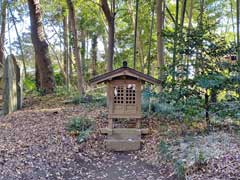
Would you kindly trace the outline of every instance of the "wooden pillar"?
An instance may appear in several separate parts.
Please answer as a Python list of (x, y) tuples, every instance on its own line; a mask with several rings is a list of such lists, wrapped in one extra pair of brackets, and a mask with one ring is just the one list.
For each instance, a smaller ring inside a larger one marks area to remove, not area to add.
[(141, 128), (141, 119), (139, 118), (137, 119), (136, 128), (139, 129)]
[(108, 118), (108, 123), (109, 135), (112, 135), (113, 127), (113, 119), (112, 118)]

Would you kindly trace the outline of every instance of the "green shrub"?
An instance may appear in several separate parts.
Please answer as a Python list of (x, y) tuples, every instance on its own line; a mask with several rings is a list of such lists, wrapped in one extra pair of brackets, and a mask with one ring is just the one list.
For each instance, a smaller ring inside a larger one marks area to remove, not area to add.
[(170, 145), (165, 142), (166, 141), (161, 140), (159, 144), (159, 151), (164, 160), (169, 161), (173, 160), (172, 159), (172, 155), (170, 149)]
[(196, 153), (195, 156), (195, 163), (198, 168), (200, 168), (205, 165), (206, 165), (206, 160), (203, 152), (201, 151), (200, 151)]
[(177, 180), (185, 180), (186, 179), (185, 174), (185, 169), (184, 164), (182, 160), (178, 160), (174, 162), (174, 168), (175, 174), (177, 178)]
[(78, 105), (76, 104), (83, 104), (89, 107), (94, 107), (99, 106), (97, 107), (101, 106), (106, 107), (107, 105), (106, 97), (105, 96), (87, 95), (83, 96), (85, 97), (78, 96), (80, 95), (77, 95), (73, 96), (71, 100), (70, 99), (71, 103)]
[(94, 124), (91, 120), (85, 117), (74, 117), (67, 125), (66, 127), (67, 131), (68, 131), (73, 134), (77, 136), (78, 143), (79, 142), (81, 142), (85, 140), (89, 135), (93, 128)]
[(28, 92), (36, 91), (36, 84), (35, 80), (32, 76), (28, 76), (24, 79), (23, 84), (23, 85), (25, 92), (29, 93)]
[(145, 89), (142, 94), (142, 109), (145, 115), (153, 114), (153, 115), (171, 120), (182, 120), (187, 119), (191, 120), (200, 119), (204, 116), (204, 110), (202, 107), (203, 102), (198, 97), (195, 93), (190, 90), (182, 89), (177, 87), (174, 91), (170, 92), (163, 92), (159, 94), (152, 92), (148, 89)]
[(54, 89), (56, 90), (54, 91), (56, 96), (76, 96), (74, 95), (78, 93), (77, 92), (74, 88), (70, 86), (69, 89), (65, 86), (58, 86)]
[(57, 86), (63, 86), (65, 81), (64, 78), (63, 74), (60, 72), (55, 72), (54, 75), (55, 81)]

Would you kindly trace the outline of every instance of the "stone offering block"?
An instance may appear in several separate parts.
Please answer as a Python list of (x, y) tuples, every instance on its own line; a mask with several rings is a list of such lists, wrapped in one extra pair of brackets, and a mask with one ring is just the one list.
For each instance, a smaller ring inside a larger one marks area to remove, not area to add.
[(107, 149), (113, 151), (130, 151), (139, 150), (141, 145), (141, 130), (133, 128), (116, 128), (112, 130), (112, 135), (109, 135), (107, 140), (105, 140)]
[(23, 93), (22, 88), (22, 80), (21, 75), (22, 77), (21, 69), (18, 64), (16, 58), (13, 56), (15, 55), (9, 55), (5, 61), (4, 60), (4, 65), (3, 84), (3, 94), (2, 92), (3, 97), (3, 101), (4, 105), (3, 106), (4, 114), (8, 114), (17, 110), (18, 108), (19, 110), (22, 106)]

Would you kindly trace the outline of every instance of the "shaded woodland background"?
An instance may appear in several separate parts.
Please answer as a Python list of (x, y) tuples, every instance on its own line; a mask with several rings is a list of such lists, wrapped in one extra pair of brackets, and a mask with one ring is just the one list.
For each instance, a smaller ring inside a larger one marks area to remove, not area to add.
[(128, 61), (129, 66), (140, 71), (158, 78), (162, 82), (156, 89), (146, 86), (144, 91), (145, 109), (165, 117), (179, 120), (204, 119), (209, 123), (210, 118), (216, 119), (228, 117), (239, 119), (239, 97), (240, 90), (239, 81), (239, 1), (203, 0), (198, 1), (194, 0), (170, 1), (157, 0), (153, 1), (122, 1), (108, 0), (95, 1), (91, 0), (85, 1), (39, 1), (35, 0), (23, 1), (13, 1), (1, 0), (1, 44), (0, 62), (4, 62), (4, 54), (14, 54), (22, 63), (25, 76), (24, 86), (27, 94), (35, 92), (43, 95), (54, 92), (63, 91), (84, 97), (87, 92), (92, 92), (92, 88), (88, 86), (88, 80), (97, 75), (120, 67), (123, 61)]

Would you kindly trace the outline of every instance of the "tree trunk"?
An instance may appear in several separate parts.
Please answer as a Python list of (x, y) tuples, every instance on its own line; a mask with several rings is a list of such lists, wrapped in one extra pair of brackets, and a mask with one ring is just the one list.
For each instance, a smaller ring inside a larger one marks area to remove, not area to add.
[(185, 16), (186, 10), (187, 0), (183, 0), (182, 8), (181, 15), (181, 19), (180, 24), (181, 28), (183, 28)]
[(73, 42), (72, 33), (73, 35), (72, 30), (71, 19), (69, 15), (68, 17), (68, 23), (69, 39), (69, 48), (68, 46), (69, 50), (68, 48), (69, 54), (69, 79), (70, 83), (72, 82), (73, 84), (73, 61), (72, 56), (73, 58), (72, 47)]
[(210, 109), (209, 104), (209, 100), (208, 89), (206, 89), (205, 96), (205, 118), (207, 125), (208, 131), (210, 131), (211, 125), (209, 115), (209, 107)]
[[(232, 28), (233, 32), (235, 32), (235, 26), (234, 22), (235, 20), (234, 19), (233, 6), (232, 0), (230, 0), (230, 5), (231, 9), (230, 7), (231, 11), (231, 17), (232, 23), (231, 21), (232, 25)], [(234, 34), (234, 42), (236, 45), (236, 35)]]
[(237, 49), (238, 61), (240, 61), (240, 0), (237, 0)]
[(211, 90), (210, 98), (211, 102), (212, 103), (216, 103), (217, 101), (217, 92), (218, 94), (217, 90)]
[[(164, 21), (163, 6), (164, 1), (162, 0), (157, 0), (156, 5), (157, 5), (156, 9), (157, 13), (157, 50), (158, 68), (159, 68), (158, 77), (160, 79), (162, 79), (164, 71), (164, 63), (165, 65), (164, 58), (164, 48), (163, 35), (162, 33)], [(162, 90), (162, 87), (160, 83), (160, 90)]]
[(2, 18), (1, 24), (0, 45), (0, 66), (3, 65), (4, 59), (4, 47), (5, 39), (6, 23), (6, 14), (7, 4), (7, 0), (3, 0), (2, 4), (1, 5), (1, 20)]
[(177, 45), (178, 29), (178, 24), (179, 8), (179, 0), (176, 0), (176, 10), (175, 25), (174, 41), (173, 56), (172, 71), (173, 87), (175, 86), (176, 66), (177, 50)]
[(71, 0), (67, 0), (67, 3), (69, 11), (69, 15), (71, 20), (71, 24), (73, 36), (73, 48), (74, 54), (76, 61), (77, 66), (78, 80), (78, 87), (80, 96), (84, 95), (84, 80), (82, 71), (82, 67), (80, 55), (80, 49), (78, 43), (78, 34), (76, 26), (76, 20), (74, 6)]
[(136, 47), (138, 32), (137, 34), (138, 30), (138, 12), (139, 4), (139, 0), (136, 0), (136, 8), (135, 15), (136, 13), (135, 18), (135, 19), (134, 23), (135, 21), (134, 28), (134, 57), (133, 62), (134, 60), (133, 65), (134, 63), (134, 69), (136, 69), (136, 55), (137, 47)]
[[(202, 67), (202, 63), (199, 61), (202, 61), (202, 52), (199, 53), (199, 49), (197, 49), (197, 52), (195, 66), (195, 73), (196, 75), (200, 74), (203, 70)], [(199, 22), (198, 27), (202, 32), (203, 28), (203, 22), (204, 8), (204, 4), (205, 4), (204, 0), (201, 0), (200, 3), (200, 7)], [(202, 42), (203, 43), (201, 39), (199, 45), (202, 46)]]
[(49, 54), (48, 45), (44, 37), (42, 21), (39, 0), (28, 0), (28, 4), (30, 13), (31, 29), (31, 36), (35, 52), (36, 63), (38, 68), (40, 79), (40, 88), (43, 92), (44, 94), (53, 92), (55, 85), (53, 70)]
[[(193, 0), (190, 0), (189, 14), (188, 19), (189, 19), (188, 24), (188, 36), (190, 33), (190, 29), (192, 26), (192, 22), (193, 8)], [(189, 55), (186, 59), (186, 63), (187, 67), (185, 68), (187, 68), (186, 79), (190, 78), (189, 77), (189, 65), (191, 56)], [(189, 42), (189, 48), (190, 46), (190, 40)]]
[[(139, 28), (137, 28), (135, 27), (136, 23), (136, 16), (134, 16), (132, 5), (132, 4), (131, 0), (128, 4), (128, 9), (129, 13), (132, 17), (131, 19), (132, 21), (133, 29), (136, 30), (136, 47), (137, 53), (134, 52), (135, 55), (136, 53), (136, 68), (137, 66), (137, 54), (139, 54), (140, 67), (142, 72), (144, 72), (144, 54), (143, 45), (142, 41), (140, 37), (140, 32)], [(137, 7), (136, 10), (137, 12)]]
[(23, 65), (24, 71), (25, 76), (27, 73), (25, 59), (23, 50), (21, 40), (21, 38), (18, 31), (15, 18), (10, 7), (9, 6), (9, 11), (12, 18), (13, 23), (16, 33), (20, 49), (22, 58)]
[(92, 75), (93, 77), (97, 75), (96, 71), (97, 59), (97, 36), (98, 35), (94, 34), (92, 40), (92, 53), (91, 51), (92, 59)]
[(152, 42), (152, 38), (154, 23), (154, 4), (156, 3), (153, 3), (152, 6), (152, 11), (151, 24), (149, 38), (149, 46), (148, 50), (147, 63), (147, 74), (150, 75), (150, 71), (151, 59), (151, 54)]
[(80, 33), (81, 50), (79, 51), (81, 51), (81, 55), (82, 67), (83, 77), (85, 74), (86, 64), (85, 60), (86, 46), (86, 34), (83, 29), (82, 29)]
[(112, 9), (111, 11), (107, 2), (107, 0), (101, 0), (101, 7), (103, 11), (105, 16), (108, 23), (108, 45), (107, 62), (107, 69), (108, 71), (112, 71), (113, 70), (113, 66), (114, 50), (114, 43), (115, 25), (115, 0), (112, 1)]
[[(69, 71), (69, 49), (68, 32), (68, 17), (65, 15), (63, 18), (63, 32), (64, 48), (63, 56), (64, 58), (64, 71), (66, 75), (65, 84), (68, 90), (70, 84)], [(65, 8), (63, 11), (65, 12)]]

